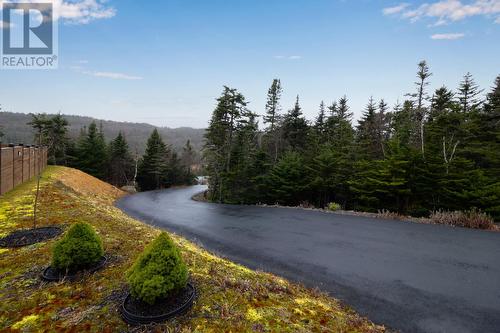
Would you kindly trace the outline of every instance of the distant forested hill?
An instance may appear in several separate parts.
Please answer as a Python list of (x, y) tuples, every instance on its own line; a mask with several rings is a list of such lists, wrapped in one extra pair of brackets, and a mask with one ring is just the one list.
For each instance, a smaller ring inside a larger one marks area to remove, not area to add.
[[(89, 117), (68, 115), (64, 115), (70, 124), (69, 129), (69, 136), (73, 138), (77, 138), (80, 132), (81, 128), (86, 127), (94, 120), (98, 126), (102, 124), (104, 134), (107, 141), (115, 138), (120, 131), (124, 134), (129, 144), (131, 151), (138, 149), (139, 153), (143, 153), (147, 140), (155, 126), (144, 123), (136, 123), (109, 121), (101, 120)], [(30, 115), (20, 113), (0, 112), (0, 125), (5, 136), (2, 140), (5, 143), (25, 143), (29, 144), (33, 143), (34, 132), (31, 127), (27, 124), (31, 119)], [(164, 140), (178, 151), (183, 147), (188, 139), (198, 152), (201, 148), (205, 129), (197, 129), (186, 127), (179, 128), (157, 127)]]

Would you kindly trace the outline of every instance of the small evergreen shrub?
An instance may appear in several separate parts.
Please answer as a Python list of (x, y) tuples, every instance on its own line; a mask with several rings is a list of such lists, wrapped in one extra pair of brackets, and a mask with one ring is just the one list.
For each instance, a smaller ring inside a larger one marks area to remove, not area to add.
[(104, 252), (101, 240), (94, 230), (89, 224), (83, 223), (76, 223), (69, 229), (64, 238), (57, 242), (53, 248), (52, 267), (56, 268), (60, 270), (75, 271), (85, 268), (97, 263), (103, 255)]
[(484, 229), (488, 230), (494, 228), (494, 222), (492, 218), (487, 214), (476, 209), (473, 209), (469, 211), (453, 211), (455, 212), (439, 211), (433, 212), (430, 217), (430, 218), (433, 223), (449, 225), (477, 229)]
[(130, 287), (131, 293), (134, 298), (145, 302), (152, 305), (158, 300), (165, 298), (184, 288), (187, 284), (188, 274), (187, 268), (182, 259), (178, 249), (166, 233), (162, 233), (150, 244), (149, 244), (131, 268), (127, 273), (127, 281)]
[(330, 202), (327, 207), (329, 211), (336, 211), (341, 209), (341, 205), (337, 203), (333, 202)]

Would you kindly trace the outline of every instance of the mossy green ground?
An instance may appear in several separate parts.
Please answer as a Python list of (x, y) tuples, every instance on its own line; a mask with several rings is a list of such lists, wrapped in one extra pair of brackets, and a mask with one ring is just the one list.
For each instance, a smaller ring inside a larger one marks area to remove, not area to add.
[[(128, 217), (113, 206), (113, 201), (125, 194), (115, 188), (76, 170), (59, 167), (49, 167), (43, 174), (39, 216), (40, 225), (45, 226), (53, 224), (67, 226), (77, 221), (91, 223), (102, 238), (109, 263), (105, 269), (76, 282), (46, 283), (39, 280), (40, 272), (51, 262), (51, 251), (54, 240), (18, 249), (0, 249), (0, 332), (122, 332), (132, 330), (136, 332), (148, 331), (171, 332), (383, 332), (384, 328), (373, 324), (326, 295), (294, 284), (270, 274), (254, 271), (215, 256), (179, 236), (172, 235), (175, 243), (180, 247), (191, 277), (200, 292), (193, 309), (183, 316), (162, 325), (133, 328), (128, 326), (122, 321), (118, 311), (118, 306), (127, 289), (124, 274), (144, 247), (158, 235), (160, 231)], [(0, 237), (21, 228), (30, 228), (32, 224), (32, 207), (36, 185), (35, 181), (29, 181), (0, 198)]]

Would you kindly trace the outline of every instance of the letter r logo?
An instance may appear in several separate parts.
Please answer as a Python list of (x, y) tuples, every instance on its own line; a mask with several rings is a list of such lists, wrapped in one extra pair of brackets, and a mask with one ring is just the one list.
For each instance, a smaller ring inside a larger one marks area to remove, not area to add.
[(4, 26), (2, 30), (2, 40), (3, 54), (16, 55), (44, 55), (53, 53), (53, 7), (52, 3), (17, 3), (13, 2), (5, 3), (2, 4), (2, 17)]

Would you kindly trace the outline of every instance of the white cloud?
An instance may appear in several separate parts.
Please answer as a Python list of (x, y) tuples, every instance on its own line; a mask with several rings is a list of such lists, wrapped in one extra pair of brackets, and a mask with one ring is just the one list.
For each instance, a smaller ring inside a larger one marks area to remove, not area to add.
[(96, 77), (113, 79), (118, 80), (142, 80), (143, 78), (144, 77), (136, 76), (132, 76), (127, 74), (115, 72), (109, 72), (89, 71), (81, 71), (81, 73), (88, 75), (90, 75)]
[(393, 7), (384, 8), (383, 10), (383, 14), (386, 15), (392, 15), (397, 14), (401, 12), (409, 6), (410, 5), (406, 3), (402, 3), (398, 5)]
[(60, 0), (54, 0), (54, 5), (56, 17), (61, 18), (70, 23), (85, 24), (93, 20), (110, 18), (116, 16), (116, 9), (112, 7), (105, 5), (106, 1), (102, 0), (80, 0), (71, 2)]
[(462, 33), (445, 33), (443, 34), (435, 34), (431, 36), (431, 39), (436, 40), (455, 40), (463, 38), (466, 35)]
[(289, 56), (288, 59), (291, 60), (298, 60), (302, 59), (302, 56), (298, 55), (291, 55), (293, 56)]
[(387, 15), (392, 14), (396, 14), (403, 18), (414, 22), (426, 18), (437, 20), (433, 25), (438, 26), (453, 22), (460, 21), (470, 17), (477, 16), (492, 17), (496, 19), (495, 22), (499, 24), (500, 18), (500, 0), (478, 0), (463, 2), (460, 0), (441, 0), (430, 3), (425, 3), (416, 7), (411, 7), (403, 3), (395, 7), (386, 8), (382, 11)]
[[(60, 19), (66, 23), (75, 24), (85, 24), (98, 19), (104, 19), (114, 17), (116, 14), (116, 8), (106, 5), (107, 0), (48, 0), (53, 3), (54, 13), (54, 17), (55, 21)], [(26, 0), (23, 2), (39, 2), (39, 0)], [(12, 2), (14, 1), (7, 0), (4, 2)]]

